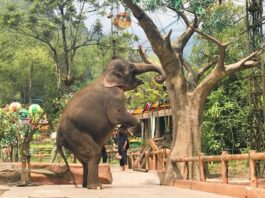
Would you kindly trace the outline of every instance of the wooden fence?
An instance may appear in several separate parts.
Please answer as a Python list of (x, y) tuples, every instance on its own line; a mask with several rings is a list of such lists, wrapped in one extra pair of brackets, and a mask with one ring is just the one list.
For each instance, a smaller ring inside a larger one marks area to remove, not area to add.
[(265, 152), (261, 153), (257, 153), (254, 149), (247, 154), (237, 154), (231, 155), (229, 154), (225, 151), (223, 151), (221, 155), (213, 156), (206, 156), (203, 154), (197, 157), (181, 157), (170, 160), (174, 163), (180, 163), (180, 162), (184, 163), (184, 165), (183, 170), (184, 168), (183, 174), (184, 180), (189, 180), (189, 162), (197, 162), (199, 163), (200, 171), (200, 181), (206, 182), (206, 175), (204, 167), (206, 167), (203, 165), (207, 162), (217, 161), (221, 162), (222, 168), (222, 183), (228, 184), (228, 161), (235, 160), (248, 160), (249, 162), (249, 170), (250, 182), (252, 187), (258, 187), (258, 181), (256, 169), (256, 161), (259, 160), (265, 160)]
[(131, 168), (138, 171), (142, 171), (146, 172), (149, 170), (163, 170), (165, 166), (166, 158), (168, 157), (169, 153), (169, 149), (165, 148), (158, 150), (152, 151), (148, 150), (148, 147), (146, 147), (143, 151), (139, 152), (135, 152), (128, 153), (127, 159), (128, 159), (129, 168)]

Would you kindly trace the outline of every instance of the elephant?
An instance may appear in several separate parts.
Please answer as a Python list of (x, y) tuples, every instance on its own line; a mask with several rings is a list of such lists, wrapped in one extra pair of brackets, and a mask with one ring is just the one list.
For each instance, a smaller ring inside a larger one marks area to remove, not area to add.
[(162, 68), (153, 64), (135, 63), (121, 59), (115, 59), (110, 62), (100, 78), (94, 82), (75, 93), (66, 106), (61, 116), (58, 126), (56, 142), (58, 153), (62, 156), (76, 186), (74, 178), (61, 147), (63, 147), (71, 151), (83, 166), (83, 181), (82, 186), (89, 189), (101, 189), (102, 187), (99, 181), (98, 174), (98, 167), (100, 160), (101, 148), (103, 146), (113, 133), (116, 126), (118, 125), (122, 125), (128, 128), (136, 126), (140, 122), (127, 111), (125, 105), (124, 92), (133, 89), (144, 82), (136, 78), (136, 75), (153, 71), (159, 73), (155, 78), (155, 82), (162, 83), (165, 79), (165, 74)]

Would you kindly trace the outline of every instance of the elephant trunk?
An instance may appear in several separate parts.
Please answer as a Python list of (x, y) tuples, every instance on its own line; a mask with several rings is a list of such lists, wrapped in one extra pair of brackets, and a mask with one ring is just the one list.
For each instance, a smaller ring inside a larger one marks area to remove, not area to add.
[(153, 71), (159, 73), (160, 75), (155, 76), (155, 81), (158, 83), (163, 83), (165, 81), (166, 77), (164, 70), (160, 67), (156, 65), (150, 64), (138, 63), (134, 63), (136, 71), (136, 73), (137, 75), (142, 74), (146, 72)]

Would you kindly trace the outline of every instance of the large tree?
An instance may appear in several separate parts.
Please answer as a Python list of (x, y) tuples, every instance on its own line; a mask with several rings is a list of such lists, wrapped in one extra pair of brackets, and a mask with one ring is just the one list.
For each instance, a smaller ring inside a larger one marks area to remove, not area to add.
[[(129, 0), (124, 0), (125, 5), (130, 9), (144, 31), (150, 42), (154, 52), (158, 57), (163, 68), (166, 74), (166, 85), (169, 95), (170, 103), (172, 111), (173, 129), (173, 143), (171, 153), (168, 159), (164, 175), (161, 182), (164, 184), (168, 183), (171, 178), (183, 178), (181, 166), (171, 162), (177, 157), (190, 156), (196, 156), (200, 155), (201, 149), (201, 131), (204, 112), (204, 107), (206, 99), (214, 87), (216, 87), (221, 80), (235, 73), (248, 68), (254, 67), (257, 63), (253, 60), (260, 54), (260, 51), (253, 52), (231, 64), (226, 64), (225, 59), (227, 48), (231, 43), (220, 40), (200, 30), (199, 27), (201, 17), (203, 10), (208, 8), (215, 1), (182, 1), (178, 0), (172, 1), (168, 1), (167, 7), (178, 14), (179, 17), (183, 20), (187, 27), (185, 31), (173, 41), (170, 38), (172, 31), (169, 31), (166, 35), (162, 35), (159, 29), (148, 15), (137, 1)], [(216, 58), (210, 57), (207, 65), (203, 66), (196, 70), (185, 61), (184, 56), (184, 48), (195, 32), (202, 37), (216, 45), (217, 54)], [(198, 167), (194, 164), (190, 166), (190, 172), (193, 179), (198, 179), (199, 173)]]
[(99, 4), (94, 5), (92, 0), (82, 0), (78, 1), (70, 0), (50, 0), (46, 1), (30, 0), (21, 0), (19, 1), (11, 1), (5, 4), (4, 3), (5, 9), (0, 16), (2, 26), (8, 31), (18, 33), (35, 39), (45, 46), (49, 49), (55, 63), (56, 67), (57, 87), (59, 96), (63, 93), (61, 82), (63, 81), (67, 90), (72, 83), (75, 77), (73, 71), (75, 67), (74, 62), (74, 58), (78, 50), (82, 47), (98, 43), (98, 41), (101, 36), (101, 23), (96, 22), (88, 29), (85, 24), (85, 20), (88, 13), (95, 12)]

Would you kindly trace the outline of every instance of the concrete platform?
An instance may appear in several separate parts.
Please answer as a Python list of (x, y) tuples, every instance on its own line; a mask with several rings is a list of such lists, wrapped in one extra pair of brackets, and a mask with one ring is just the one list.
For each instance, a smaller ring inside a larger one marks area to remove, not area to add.
[(102, 190), (87, 190), (79, 185), (77, 189), (72, 185), (46, 185), (31, 187), (16, 187), (0, 186), (0, 193), (2, 188), (6, 190), (0, 197), (3, 198), (88, 198), (104, 198), (102, 197), (111, 198), (122, 198), (120, 197), (129, 198), (177, 198), (192, 198), (196, 197), (215, 198), (228, 198), (228, 196), (224, 196), (203, 192), (167, 186), (163, 186), (159, 185), (159, 180), (157, 174), (154, 172), (150, 172), (146, 173), (129, 170), (125, 171), (120, 171), (119, 167), (111, 167), (113, 178), (113, 183), (103, 185), (104, 189)]

